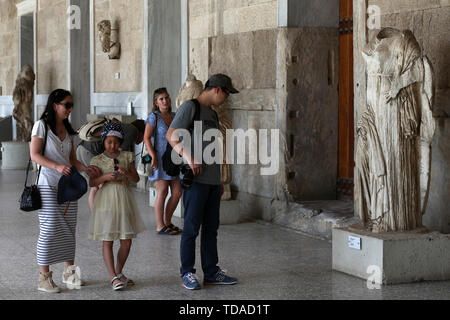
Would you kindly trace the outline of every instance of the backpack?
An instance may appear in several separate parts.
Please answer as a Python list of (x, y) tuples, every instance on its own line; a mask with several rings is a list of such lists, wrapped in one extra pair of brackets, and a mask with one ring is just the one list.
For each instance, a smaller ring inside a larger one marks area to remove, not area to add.
[[(163, 165), (163, 170), (170, 176), (179, 176), (180, 174), (180, 169), (182, 165), (175, 164), (172, 160), (172, 153), (173, 149), (170, 143), (167, 143), (166, 149), (162, 157)], [(194, 100), (190, 100), (195, 104), (195, 112), (193, 121), (190, 130), (191, 134), (192, 134), (194, 127), (195, 121), (199, 121), (200, 119), (200, 104), (197, 99), (192, 99)]]
[(90, 122), (88, 122), (81, 127), (78, 131), (78, 135), (80, 139), (85, 141), (92, 142), (96, 142), (101, 140), (101, 135), (104, 124), (105, 125), (112, 121), (110, 120), (105, 117), (105, 118)]

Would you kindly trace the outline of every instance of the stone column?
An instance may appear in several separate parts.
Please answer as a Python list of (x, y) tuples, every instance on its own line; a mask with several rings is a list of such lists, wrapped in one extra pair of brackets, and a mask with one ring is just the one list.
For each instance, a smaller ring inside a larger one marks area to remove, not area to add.
[(143, 31), (147, 38), (143, 42), (148, 42), (147, 67), (144, 71), (147, 78), (148, 106), (148, 114), (151, 110), (152, 104), (153, 91), (160, 87), (166, 87), (173, 100), (174, 105), (176, 96), (182, 84), (181, 70), (182, 66), (181, 27), (181, 1), (176, 1), (155, 0), (148, 2), (147, 6), (148, 12), (148, 21), (147, 25), (148, 29)]
[[(72, 19), (68, 24), (70, 40), (69, 47), (70, 57), (69, 62), (70, 78), (70, 90), (73, 96), (75, 106), (71, 115), (71, 123), (75, 129), (79, 128), (82, 124), (86, 122), (86, 115), (90, 113), (90, 7), (88, 1), (80, 0), (69, 0), (70, 6), (74, 6), (75, 11), (67, 10), (68, 19)], [(77, 7), (81, 10), (78, 11)]]

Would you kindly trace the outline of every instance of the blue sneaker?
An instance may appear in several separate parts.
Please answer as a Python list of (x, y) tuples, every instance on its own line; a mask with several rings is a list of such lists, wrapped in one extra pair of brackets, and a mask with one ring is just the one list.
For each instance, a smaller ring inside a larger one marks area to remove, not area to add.
[(228, 276), (224, 273), (228, 272), (225, 270), (219, 270), (214, 276), (210, 277), (205, 277), (204, 280), (204, 285), (232, 285), (237, 283), (237, 279), (233, 277)]
[(182, 278), (182, 283), (184, 287), (190, 290), (196, 290), (201, 289), (200, 283), (199, 282), (195, 274), (191, 273), (192, 272), (188, 272), (184, 274)]

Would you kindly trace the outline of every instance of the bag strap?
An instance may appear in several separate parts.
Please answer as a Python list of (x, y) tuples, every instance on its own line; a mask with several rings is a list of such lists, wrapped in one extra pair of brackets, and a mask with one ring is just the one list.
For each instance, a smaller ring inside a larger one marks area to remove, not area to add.
[[(154, 142), (156, 146), (156, 138), (158, 123), (158, 116), (156, 112), (151, 112), (155, 115), (156, 121), (156, 122), (153, 134), (154, 134)], [(143, 144), (141, 154), (141, 158), (143, 155), (145, 145), (144, 141)]]
[(198, 100), (197, 99), (193, 99), (191, 100), (195, 105), (195, 112), (193, 121), (190, 128), (191, 133), (193, 132), (195, 124), (195, 122), (200, 120), (200, 104)]
[[(43, 147), (41, 153), (43, 155), (45, 154), (45, 150), (47, 141), (48, 131), (48, 127), (44, 120), (45, 130), (45, 134)], [(26, 188), (27, 184), (28, 176), (30, 168), (31, 162), (31, 157), (30, 157), (27, 168), (25, 184), (24, 185)], [(42, 166), (39, 166), (38, 174), (37, 178), (36, 185), (38, 184), (40, 174)]]

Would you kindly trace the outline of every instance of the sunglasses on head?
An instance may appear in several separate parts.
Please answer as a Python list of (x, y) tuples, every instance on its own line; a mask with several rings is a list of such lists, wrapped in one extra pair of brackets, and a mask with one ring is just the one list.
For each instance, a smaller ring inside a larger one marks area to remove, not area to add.
[(57, 105), (59, 105), (63, 106), (68, 110), (72, 108), (73, 108), (74, 104), (71, 102), (68, 102), (64, 103), (57, 103)]

